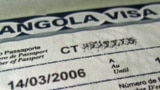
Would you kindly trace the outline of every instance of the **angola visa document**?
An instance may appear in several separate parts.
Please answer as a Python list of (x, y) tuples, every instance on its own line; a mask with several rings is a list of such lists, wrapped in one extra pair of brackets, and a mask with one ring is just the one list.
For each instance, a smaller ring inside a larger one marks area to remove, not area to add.
[(86, 10), (54, 14), (49, 14), (45, 16), (38, 16), (7, 20), (0, 21), (0, 89), (3, 90), (160, 90), (160, 32), (159, 28), (160, 24), (160, 3), (153, 3), (149, 4), (127, 6), (123, 6)]

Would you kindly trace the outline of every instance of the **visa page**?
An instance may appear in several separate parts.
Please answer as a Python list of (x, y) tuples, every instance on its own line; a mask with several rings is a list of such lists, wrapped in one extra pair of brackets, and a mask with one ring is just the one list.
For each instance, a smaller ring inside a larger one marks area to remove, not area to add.
[(0, 48), (0, 86), (1, 90), (107, 90), (159, 90), (160, 88), (160, 33), (159, 29), (160, 23), (159, 19), (160, 15), (160, 4), (156, 4), (152, 4), (114, 7), (89, 10), (74, 12), (70, 12), (52, 15), (40, 16), (1, 21), (0, 35), (1, 39)]

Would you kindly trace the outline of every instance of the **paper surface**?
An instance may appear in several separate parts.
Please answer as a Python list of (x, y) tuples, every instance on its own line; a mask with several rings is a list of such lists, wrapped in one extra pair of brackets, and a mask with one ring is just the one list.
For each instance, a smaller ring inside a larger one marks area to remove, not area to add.
[(160, 2), (159, 0), (133, 0), (135, 1), (131, 0), (112, 0), (37, 0), (39, 1), (35, 0), (13, 0), (15, 1), (7, 0), (0, 0), (0, 12), (1, 10), (0, 16), (0, 20), (10, 19), (14, 18), (25, 17), (39, 15), (45, 15), (51, 13), (56, 13), (72, 11), (77, 11), (81, 10), (92, 9), (106, 7), (120, 6), (125, 5), (130, 5), (143, 4), (156, 2)]
[[(43, 27), (46, 31), (38, 33), (38, 31), (34, 32), (35, 28), (29, 30), (25, 30), (22, 32), (14, 32), (14, 30), (20, 30), (16, 28), (17, 25), (21, 25), (26, 22), (15, 24), (14, 20), (2, 22), (1, 25), (1, 32), (0, 55), (0, 88), (3, 90), (107, 90), (159, 90), (160, 88), (160, 44), (159, 40), (160, 36), (159, 25), (160, 25), (159, 14), (159, 10), (160, 4), (150, 4), (148, 5), (128, 6), (105, 9), (106, 8), (101, 9), (102, 13), (92, 10), (91, 9), (92, 13), (88, 11), (86, 12), (82, 11), (71, 14), (70, 13), (60, 19), (65, 21), (62, 23), (63, 27), (59, 27), (56, 31), (54, 27)], [(41, 22), (45, 20), (47, 24), (42, 23), (37, 26), (34, 24), (37, 27), (45, 25), (49, 25), (48, 22), (55, 20), (59, 20), (59, 18), (57, 19), (50, 16), (40, 17), (30, 18), (24, 21), (34, 23)], [(72, 18), (79, 18), (75, 20), (84, 20), (84, 22), (76, 21), (73, 26), (69, 23), (64, 24), (68, 19), (65, 18), (70, 18), (70, 21), (73, 24)], [(110, 18), (101, 19), (105, 14)], [(6, 26), (9, 24), (11, 26)], [(55, 30), (52, 32), (53, 28)], [(91, 15), (87, 17), (87, 15)], [(12, 36), (10, 35), (15, 34)]]

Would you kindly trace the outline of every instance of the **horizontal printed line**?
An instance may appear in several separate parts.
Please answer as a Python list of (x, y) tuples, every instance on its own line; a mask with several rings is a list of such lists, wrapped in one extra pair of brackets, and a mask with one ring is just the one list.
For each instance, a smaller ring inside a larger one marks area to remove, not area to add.
[(85, 83), (74, 85), (62, 87), (53, 89), (49, 89), (52, 90), (61, 90), (66, 89), (79, 87), (89, 85), (98, 84), (111, 81), (119, 80), (124, 79), (137, 77), (149, 75), (156, 74), (160, 73), (160, 71), (156, 72), (146, 73), (145, 74), (131, 75), (129, 76), (116, 78), (103, 80), (97, 81), (86, 83)]
[(17, 70), (22, 69), (34, 67), (39, 66), (47, 65), (57, 63), (65, 62), (78, 60), (83, 59), (89, 58), (102, 56), (116, 54), (123, 53), (132, 52), (145, 50), (149, 49), (153, 49), (160, 48), (160, 46), (153, 46), (155, 47), (151, 47), (143, 48), (135, 49), (120, 51), (107, 53), (101, 54), (91, 55), (87, 56), (79, 57), (68, 59), (59, 60), (50, 62), (43, 63), (32, 65), (25, 66), (21, 67), (13, 68), (10, 69), (0, 70), (0, 73), (4, 72)]

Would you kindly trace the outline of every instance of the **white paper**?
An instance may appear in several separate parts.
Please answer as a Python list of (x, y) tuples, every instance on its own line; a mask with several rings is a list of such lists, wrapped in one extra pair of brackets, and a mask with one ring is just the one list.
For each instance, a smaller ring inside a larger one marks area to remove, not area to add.
[(160, 41), (159, 43), (160, 33), (159, 28), (160, 22), (150, 22), (152, 23), (137, 24), (122, 26), (113, 27), (87, 31), (77, 32), (69, 34), (62, 34), (49, 36), (45, 37), (28, 39), (10, 42), (5, 42), (0, 44), (0, 64), (1, 62), (0, 75), (1, 79), (0, 82), (0, 86), (2, 90), (11, 90), (11, 88), (14, 90), (106, 90), (104, 89), (113, 90), (159, 90), (160, 79), (159, 75), (160, 71), (160, 55)]

